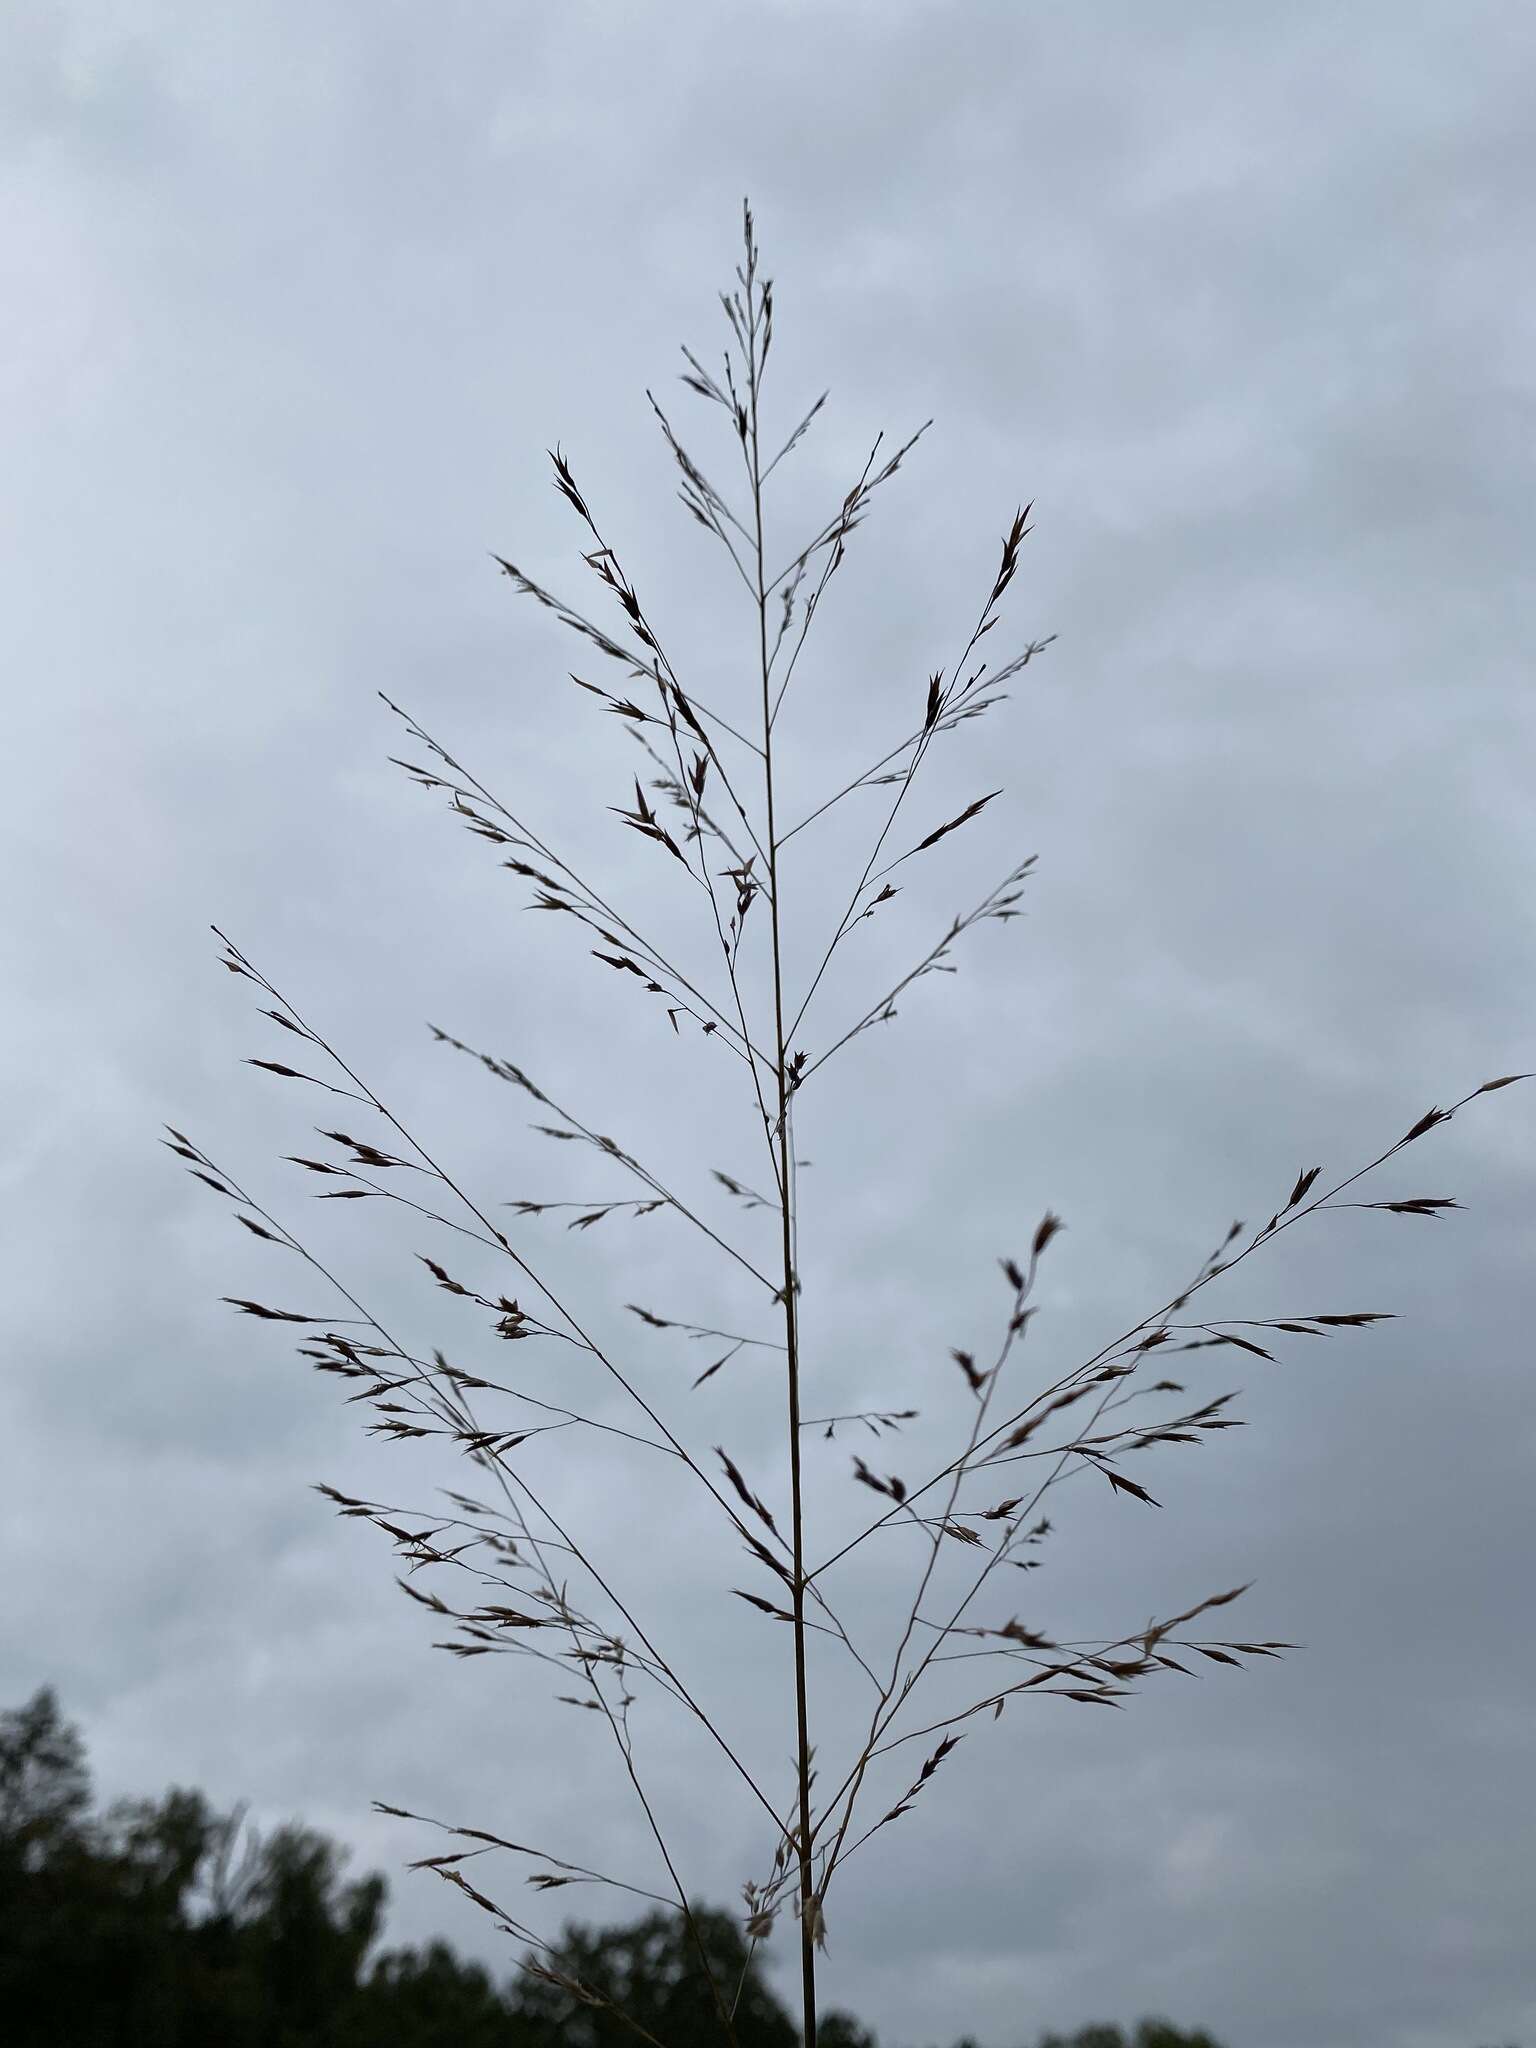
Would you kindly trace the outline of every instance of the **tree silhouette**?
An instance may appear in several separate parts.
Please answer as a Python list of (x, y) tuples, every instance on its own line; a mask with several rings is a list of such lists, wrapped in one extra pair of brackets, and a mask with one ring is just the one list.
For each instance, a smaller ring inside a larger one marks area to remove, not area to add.
[[(569, 1927), (550, 1958), (551, 1976), (530, 1976), (520, 1989), (518, 2003), (543, 2048), (633, 2048), (637, 2026), (670, 2048), (714, 2048), (720, 2024), (698, 1946), (678, 1914), (658, 1910), (626, 1927), (600, 1931)], [(739, 2048), (794, 2048), (797, 2030), (767, 1984), (734, 1919), (694, 1905), (693, 1918), (715, 1983), (736, 1991), (733, 2023)], [(593, 2006), (570, 1986), (575, 1983), (609, 2003)]]
[[(599, 1929), (570, 1926), (549, 1952), (522, 1957), (522, 1972), (503, 1983), (441, 1941), (371, 1955), (382, 1927), (387, 1886), (377, 1874), (348, 1881), (342, 1847), (299, 1823), (258, 1836), (239, 1809), (220, 1815), (199, 1792), (181, 1788), (95, 1812), (84, 1745), (47, 1687), (20, 1708), (0, 1714), (0, 2038), (7, 2048), (628, 2048), (645, 2035), (662, 2048), (702, 2048), (715, 2040), (719, 2022), (705, 1969), (731, 1991), (737, 2048), (797, 2048), (798, 2031), (733, 1917), (695, 1903), (691, 1916), (704, 1956), (680, 1916), (659, 1910), (626, 1925)], [(1146, 2019), (1131, 2037), (1111, 2025), (1043, 2039), (1039, 2048), (1218, 2048), (1210, 2036)], [(878, 2048), (874, 2035), (848, 2012), (831, 2011), (820, 2020), (819, 2048)]]
[(1098, 2024), (1090, 2025), (1067, 2037), (1051, 2034), (1042, 2038), (1038, 2048), (1221, 2048), (1206, 2031), (1184, 2032), (1162, 2018), (1143, 2019), (1130, 2036), (1116, 2025)]
[(76, 1730), (63, 1721), (54, 1692), (45, 1686), (23, 1707), (0, 1716), (0, 1867), (8, 1871), (13, 1858), (21, 1869), (37, 1869), (77, 1829), (90, 1804), (91, 1791), (83, 1744)]

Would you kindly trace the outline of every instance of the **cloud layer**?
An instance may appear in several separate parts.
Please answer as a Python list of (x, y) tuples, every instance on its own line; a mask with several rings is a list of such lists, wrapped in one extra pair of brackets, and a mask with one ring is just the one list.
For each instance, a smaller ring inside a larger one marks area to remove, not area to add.
[[(474, 1317), (411, 1272), (444, 1238), (357, 1204), (322, 1213), (280, 1154), (306, 1149), (307, 1107), (238, 1061), (275, 1055), (204, 931), (226, 928), (489, 1200), (586, 1191), (527, 1129), (522, 1100), (430, 1044), (426, 1019), (522, 1065), (705, 1202), (711, 1166), (750, 1175), (751, 1128), (728, 1072), (615, 989), (397, 770), (384, 690), (629, 893), (681, 911), (613, 818), (635, 751), (568, 684), (574, 643), (495, 575), (490, 549), (574, 592), (578, 530), (548, 490), (544, 450), (560, 441), (687, 672), (745, 703), (752, 645), (730, 569), (677, 509), (644, 386), (687, 415), (676, 343), (711, 349), (748, 189), (778, 286), (784, 429), (825, 385), (830, 405), (781, 474), (785, 553), (842, 497), (875, 436), (937, 421), (851, 551), (787, 708), (790, 789), (806, 809), (906, 729), (970, 623), (1016, 503), (1036, 502), (1008, 628), (1058, 640), (922, 791), (924, 821), (1008, 786), (869, 926), (817, 1014), (826, 1041), (1015, 858), (1039, 853), (1024, 922), (980, 933), (956, 980), (926, 981), (803, 1102), (805, 1306), (818, 1401), (959, 1412), (950, 1345), (983, 1346), (1004, 1305), (995, 1264), (1059, 1209), (1026, 1371), (1064, 1366), (1170, 1296), (1235, 1216), (1262, 1221), (1304, 1166), (1349, 1172), (1429, 1108), (1532, 1058), (1532, 707), (1525, 660), (1535, 298), (1528, 276), (1534, 23), (1527, 9), (700, 5), (445, 5), (22, 7), (0, 96), (0, 263), (12, 321), (0, 365), (10, 789), (3, 816), (6, 1119), (5, 1698), (57, 1682), (112, 1792), (187, 1780), (331, 1827), (392, 1871), (421, 1848), (371, 1798), (504, 1829), (655, 1881), (654, 1851), (602, 1742), (528, 1669), (435, 1656), (372, 1531), (331, 1518), (308, 1481), (409, 1501), (439, 1476), (359, 1437), (354, 1411), (217, 1298), (295, 1286), (154, 1149), (162, 1120), (186, 1129), (328, 1247), (359, 1292), (467, 1365), (501, 1363)], [(1160, 2010), (1247, 2048), (1461, 2048), (1536, 2031), (1529, 1963), (1531, 1716), (1531, 1105), (1513, 1089), (1423, 1141), (1378, 1192), (1456, 1194), (1466, 1210), (1439, 1223), (1352, 1212), (1293, 1235), (1228, 1284), (1232, 1316), (1387, 1308), (1398, 1322), (1188, 1376), (1204, 1395), (1240, 1385), (1247, 1429), (1147, 1466), (1164, 1511), (1070, 1486), (1029, 1616), (1059, 1634), (1111, 1632), (1251, 1578), (1242, 1627), (1307, 1645), (1287, 1663), (1151, 1688), (1121, 1716), (1045, 1703), (967, 1741), (921, 1806), (858, 1858), (833, 1913), (828, 1989), (898, 2048)], [(699, 1503), (564, 1445), (536, 1467), (768, 1771), (783, 1777), (791, 1723)], [(586, 1303), (647, 1389), (776, 1485), (777, 1383), (739, 1361), (684, 1405), (702, 1356), (626, 1319), (626, 1299), (728, 1328), (763, 1305), (661, 1218), (571, 1236), (545, 1217), (517, 1242)], [(695, 1891), (729, 1901), (766, 1855), (754, 1814), (674, 1715), (647, 1703), (643, 1753)], [(851, 807), (801, 840), (785, 893), (813, 955), (869, 823)], [(397, 1885), (393, 1926), (498, 1951), (470, 1910), (418, 1877)], [(843, 1443), (816, 1442), (827, 1536), (863, 1512)], [(913, 1563), (893, 1542), (854, 1594), (873, 1633)], [(853, 1729), (861, 1695), (829, 1654), (814, 1676), (834, 1737)], [(920, 1464), (926, 1421), (881, 1454)]]

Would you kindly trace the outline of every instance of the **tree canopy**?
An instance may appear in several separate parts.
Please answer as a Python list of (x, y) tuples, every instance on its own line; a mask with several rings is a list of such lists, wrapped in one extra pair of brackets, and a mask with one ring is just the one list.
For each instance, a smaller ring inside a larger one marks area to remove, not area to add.
[[(677, 1915), (658, 1911), (618, 1928), (567, 1927), (541, 1977), (513, 1967), (502, 1981), (440, 1940), (421, 1948), (380, 1948), (387, 1888), (381, 1875), (347, 1878), (343, 1848), (298, 1822), (259, 1835), (240, 1810), (219, 1814), (199, 1792), (182, 1788), (97, 1810), (82, 1740), (46, 1687), (20, 1708), (0, 1713), (0, 2006), (8, 2048), (342, 2048), (628, 2048), (641, 2037), (610, 2008), (618, 2007), (665, 2048), (718, 2048), (723, 2032), (696, 1946)], [(694, 1921), (717, 1983), (732, 1987), (737, 2048), (796, 2048), (798, 2031), (733, 1917), (696, 1905)], [(1219, 2048), (1211, 2037), (1147, 2019), (1130, 2036), (1111, 2025), (1043, 2038), (1039, 2048)], [(821, 2048), (876, 2048), (874, 2036), (848, 2013), (830, 2012), (821, 2021)], [(608, 2005), (581, 1997), (556, 1978), (570, 1979)]]

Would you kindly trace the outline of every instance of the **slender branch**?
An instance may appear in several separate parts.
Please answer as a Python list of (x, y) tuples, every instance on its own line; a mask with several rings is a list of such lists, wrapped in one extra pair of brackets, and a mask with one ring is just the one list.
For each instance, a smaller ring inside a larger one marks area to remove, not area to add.
[[(374, 1108), (437, 1175), (441, 1181), (496, 1240), (507, 1257), (526, 1276), (587, 1347), (597, 1361), (638, 1406), (736, 1527), (737, 1515), (711, 1479), (648, 1401), (594, 1340), (544, 1280), (513, 1249), (509, 1241), (344, 1060), (287, 999), (217, 927), (213, 927), (237, 970), (252, 980), (276, 1001), (317, 1048), (324, 1052), (358, 1089), (366, 1094)], [(701, 1709), (695, 1710), (760, 1800), (761, 1791)], [(626, 1617), (640, 1634), (638, 1624), (626, 1612)]]
[[(989, 1442), (1022, 1423), (1032, 1410), (1089, 1374), (1152, 1326), (1155, 1335), (1138, 1348), (1150, 1349), (1161, 1340), (1155, 1334), (1155, 1327), (1221, 1274), (1232, 1269), (1298, 1221), (1334, 1204), (1332, 1198), (1384, 1163), (1429, 1128), (1446, 1121), (1478, 1095), (1504, 1083), (1485, 1083), (1458, 1099), (1447, 1111), (1434, 1111), (1413, 1130), (1322, 1195), (1302, 1205), (1299, 1196), (1275, 1214), (1242, 1251), (1225, 1260), (1217, 1255), (1205, 1266), (1199, 1278), (1164, 1305), (1121, 1333), (996, 1427), (983, 1442)], [(812, 1579), (821, 1576), (896, 1516), (900, 1509), (893, 1506), (811, 1571)], [(957, 1461), (951, 1460), (907, 1494), (908, 1503), (918, 1500), (952, 1473)], [(1235, 1225), (1226, 1242), (1231, 1243), (1243, 1226)]]
[(431, 1025), (437, 1039), (476, 1059), (498, 1077), (520, 1087), (570, 1126), (571, 1131), (622, 1166), (653, 1191), (657, 1198), (684, 1218), (770, 1292), (776, 1292), (775, 1283), (740, 1252), (722, 1237), (637, 1159), (604, 1135), (597, 1133), (531, 1081), (525, 1072), (510, 1062), (480, 1052)]
[[(882, 774), (883, 770), (923, 739), (925, 728), (919, 728), (801, 819), (781, 836), (781, 847), (859, 788), (898, 781), (900, 776)], [(934, 728), (935, 733), (951, 731), (964, 721), (980, 716), (995, 703), (1001, 701), (1003, 692), (996, 695), (988, 694), (978, 699), (968, 693), (963, 707), (947, 713), (939, 719)], [(1028, 644), (1022, 653), (986, 679), (984, 687), (988, 693), (997, 690), (1002, 681), (1021, 671), (1035, 657), (1053, 643), (1057, 636), (1053, 634)]]
[[(955, 1465), (948, 1499), (931, 1536), (930, 1552), (892, 1661), (890, 1674), (873, 1715), (861, 1756), (826, 1810), (826, 1819), (841, 1800), (845, 1802), (842, 1819), (827, 1859), (824, 1890), (836, 1870), (867, 1769), (886, 1730), (922, 1674), (927, 1658), (903, 1684), (902, 1665), (944, 1542), (945, 1528), (953, 1513), (970, 1459), (983, 1439), (985, 1421), (1008, 1358), (1031, 1313), (1024, 1305), (1034, 1286), (1040, 1255), (1059, 1226), (1057, 1219), (1048, 1215), (1037, 1231), (1026, 1272), (1010, 1271), (1014, 1299), (1002, 1343), (991, 1368), (974, 1388), (979, 1397), (966, 1448)], [(967, 1375), (975, 1382), (975, 1368), (966, 1360)]]
[(1001, 565), (975, 627), (951, 673), (950, 685), (944, 686), (939, 675), (930, 684), (929, 718), (908, 763), (902, 772), (896, 794), (856, 886), (797, 1011), (789, 1036), (795, 1036), (830, 962), (855, 919), (857, 908), (941, 719), (976, 682), (975, 676), (963, 683), (958, 679), (972, 652), (995, 619), (994, 609), (1015, 573), (1019, 546), (1026, 532), (1027, 509), (1019, 512), (1004, 542)]
[[(709, 1717), (658, 1650), (634, 1615), (541, 1503), (533, 1503), (616, 1608), (677, 1689), (677, 1693), (718, 1746), (750, 1790), (777, 1823), (777, 1816), (756, 1782)], [(235, 1198), (263, 1219), (284, 1247), (291, 1250), (332, 1287), (384, 1341), (393, 1357), (410, 1358), (402, 1345), (329, 1268), (324, 1265), (285, 1225), (259, 1204), (206, 1155), (195, 1151), (179, 1133), (172, 1133), (188, 1151), (225, 1182)], [(511, 1505), (509, 1482), (514, 1483), (533, 1500), (526, 1483), (490, 1453), (480, 1453), (478, 1461), (493, 1471)], [(452, 1418), (480, 1435), (473, 1412), (460, 1388), (443, 1397)], [(736, 1517), (689, 1455), (672, 1439), (674, 1449), (709, 1488), (734, 1522)], [(252, 978), (259, 979), (256, 969), (246, 968)]]
[[(995, 919), (1005, 921), (1020, 914), (1013, 907), (1022, 892), (1020, 886), (1034, 867), (1036, 856), (1032, 856), (1015, 868), (970, 911), (954, 919), (941, 940), (860, 1017), (858, 1021), (800, 1071), (796, 1088), (804, 1086), (818, 1069), (857, 1036), (877, 1022), (889, 1021), (897, 1015), (893, 1006), (897, 997), (916, 981), (939, 968), (954, 941), (979, 922)], [(872, 914), (872, 909), (862, 913), (866, 917)]]
[[(739, 1028), (713, 1001), (656, 949), (613, 906), (539, 836), (480, 782), (410, 715), (380, 691), (381, 700), (407, 725), (408, 731), (425, 745), (486, 804), (506, 819), (526, 845), (559, 870), (573, 890), (602, 917), (617, 928), (646, 961), (688, 993), (726, 1033), (735, 1038)], [(744, 1057), (764, 1058), (743, 1035), (740, 1046)]]

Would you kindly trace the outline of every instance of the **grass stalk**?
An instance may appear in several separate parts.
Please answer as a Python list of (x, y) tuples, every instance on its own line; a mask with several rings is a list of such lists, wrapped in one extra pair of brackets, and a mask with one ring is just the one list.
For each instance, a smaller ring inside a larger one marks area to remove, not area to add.
[[(708, 478), (652, 395), (688, 514), (721, 545), (754, 613), (745, 707), (694, 691), (558, 449), (554, 483), (583, 526), (583, 562), (622, 616), (613, 632), (497, 555), (510, 584), (608, 662), (618, 685), (571, 678), (629, 730), (656, 776), (611, 810), (691, 907), (707, 897), (702, 943), (718, 965), (705, 970), (648, 930), (649, 918), (467, 767), (416, 719), (385, 699), (426, 761), (395, 758), (599, 962), (688, 1060), (726, 1059), (768, 1173), (713, 1170), (703, 1192), (604, 1133), (599, 1115), (555, 1100), (520, 1063), (431, 1026), (432, 1035), (536, 1110), (535, 1137), (621, 1180), (620, 1193), (525, 1192), (498, 1205), (387, 1104), (348, 1057), (222, 932), (223, 966), (250, 988), (302, 1067), (265, 1056), (249, 1063), (369, 1130), (322, 1129), (286, 1157), (324, 1201), (383, 1203), (451, 1241), (412, 1261), (472, 1324), (475, 1344), (527, 1344), (536, 1361), (555, 1355), (561, 1382), (458, 1366), (366, 1306), (366, 1288), (179, 1130), (169, 1148), (268, 1254), (287, 1254), (345, 1313), (225, 1296), (237, 1312), (296, 1329), (305, 1363), (344, 1382), (377, 1441), (465, 1460), (490, 1500), (447, 1486), (431, 1510), (319, 1487), (339, 1514), (367, 1521), (391, 1544), (402, 1589), (449, 1629), (436, 1647), (460, 1658), (520, 1656), (578, 1689), (558, 1699), (597, 1715), (660, 1866), (652, 1885), (535, 1851), (489, 1828), (451, 1828), (486, 1852), (541, 1861), (526, 1881), (545, 1891), (578, 1880), (677, 1905), (722, 2039), (735, 2048), (741, 1984), (784, 1908), (797, 1920), (803, 2048), (815, 2048), (828, 1890), (859, 1849), (910, 1810), (965, 1735), (1037, 1699), (1122, 1709), (1143, 1683), (1203, 1663), (1233, 1667), (1296, 1647), (1278, 1640), (1211, 1638), (1191, 1625), (1245, 1593), (1242, 1585), (1110, 1638), (1053, 1635), (998, 1603), (1001, 1583), (1040, 1566), (1053, 1490), (1085, 1476), (1136, 1513), (1162, 1504), (1125, 1466), (1239, 1425), (1231, 1392), (1204, 1399), (1156, 1373), (1170, 1354), (1221, 1349), (1272, 1361), (1280, 1336), (1325, 1340), (1387, 1320), (1381, 1309), (1257, 1318), (1181, 1312), (1294, 1227), (1347, 1208), (1432, 1220), (1459, 1206), (1448, 1196), (1363, 1197), (1357, 1185), (1481, 1097), (1529, 1076), (1505, 1074), (1428, 1113), (1366, 1164), (1315, 1193), (1322, 1169), (1305, 1169), (1261, 1229), (1235, 1223), (1186, 1286), (1073, 1367), (1018, 1388), (1041, 1262), (1062, 1226), (1047, 1209), (1025, 1255), (998, 1259), (1006, 1284), (996, 1344), (950, 1352), (960, 1448), (916, 1483), (854, 1455), (848, 1482), (881, 1496), (881, 1509), (810, 1567), (814, 1445), (857, 1430), (884, 1448), (919, 1416), (897, 1396), (857, 1409), (822, 1384), (802, 1328), (795, 1122), (809, 1081), (819, 1113), (837, 1106), (823, 1079), (985, 926), (1013, 921), (1036, 859), (1020, 858), (901, 973), (884, 972), (815, 1056), (794, 1047), (811, 1004), (832, 999), (827, 970), (852, 933), (894, 900), (910, 871), (988, 810), (991, 790), (900, 851), (892, 848), (929, 755), (999, 707), (1053, 634), (993, 667), (986, 657), (1029, 532), (1027, 507), (1015, 513), (970, 638), (901, 715), (908, 736), (790, 825), (784, 765), (813, 709), (787, 690), (848, 547), (925, 429), (882, 460), (880, 438), (837, 508), (770, 577), (767, 487), (822, 410), (823, 394), (765, 461), (764, 373), (773, 338), (773, 293), (745, 207), (742, 262), (722, 303), (731, 336), (718, 374), (685, 348), (685, 385), (726, 420), (742, 465), (740, 509)], [(675, 1478), (762, 1576), (723, 1591), (756, 1610), (774, 1696), (793, 1725), (792, 1786), (776, 1783), (708, 1697), (714, 1670), (694, 1671), (644, 1604), (646, 1554), (614, 1562), (534, 1473), (524, 1446), (591, 1442), (661, 1483)], [(666, 1394), (527, 1244), (547, 1216), (570, 1229), (678, 1226), (752, 1301), (741, 1314), (664, 1315), (632, 1301), (628, 1339), (723, 1347), (678, 1399)], [(733, 1990), (711, 1960), (656, 1778), (641, 1771), (636, 1744), (653, 1704), (705, 1740), (767, 1842), (767, 1872), (743, 1881), (745, 1965)], [(786, 850), (806, 828), (869, 790), (887, 790), (856, 883), (802, 988), (793, 978)], [(784, 1370), (782, 1458), (772, 1479), (699, 1432), (720, 1433), (741, 1363), (778, 1351)], [(899, 1544), (919, 1546), (908, 1599), (885, 1650), (860, 1646), (832, 1603), (856, 1574)], [(532, 1950), (522, 1966), (587, 2004), (612, 2004), (555, 1967), (555, 1950), (464, 1878), (460, 1853), (423, 1862)], [(815, 1762), (840, 1669), (875, 1698), (822, 1793)], [(986, 1671), (976, 1697), (926, 1706), (938, 1666)], [(875, 1794), (909, 1744), (939, 1738), (904, 1791)], [(566, 1384), (582, 1371), (595, 1387), (579, 1398)], [(468, 1279), (448, 1267), (460, 1257), (481, 1262)], [(766, 1221), (772, 1248), (748, 1246)]]

